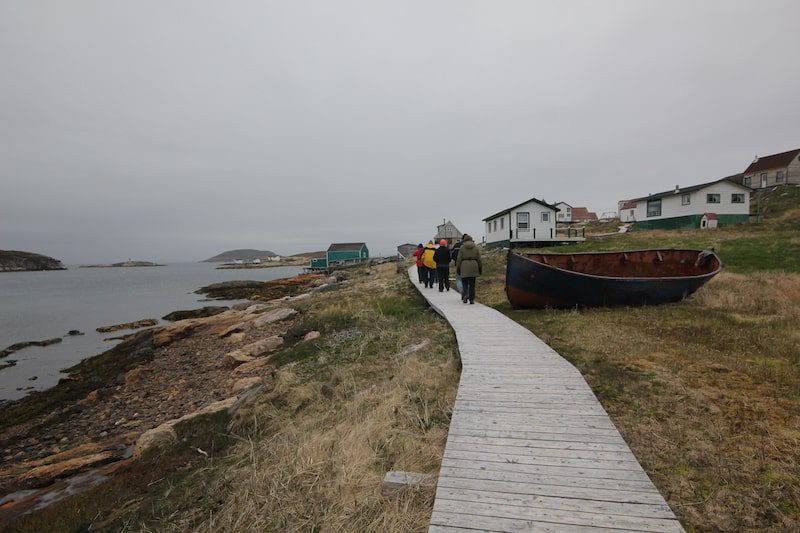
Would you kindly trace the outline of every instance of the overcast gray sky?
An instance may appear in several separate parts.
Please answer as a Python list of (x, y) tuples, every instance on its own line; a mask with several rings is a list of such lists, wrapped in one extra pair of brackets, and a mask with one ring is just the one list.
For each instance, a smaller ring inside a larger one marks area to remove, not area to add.
[(254, 247), (289, 253), (320, 249), (335, 241), (367, 241), (373, 253), (393, 251), (395, 244), (429, 239), (443, 217), (480, 238), (483, 217), (533, 196), (602, 211), (614, 209), (617, 200), (709, 180), (741, 171), (754, 157), (800, 147), (800, 37), (797, 1), (434, 1), (122, 1), (0, 0), (0, 248), (38, 251), (71, 262), (125, 259), (199, 260), (229, 248)]

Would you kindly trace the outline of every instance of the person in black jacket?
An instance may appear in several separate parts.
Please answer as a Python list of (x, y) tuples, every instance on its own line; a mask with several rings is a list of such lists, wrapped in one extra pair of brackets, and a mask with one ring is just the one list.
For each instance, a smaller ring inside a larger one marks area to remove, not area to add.
[(439, 246), (434, 253), (434, 260), (436, 264), (437, 277), (439, 282), (439, 292), (443, 292), (446, 287), (447, 292), (450, 290), (449, 269), (449, 265), (451, 261), (451, 254), (445, 239), (442, 239)]

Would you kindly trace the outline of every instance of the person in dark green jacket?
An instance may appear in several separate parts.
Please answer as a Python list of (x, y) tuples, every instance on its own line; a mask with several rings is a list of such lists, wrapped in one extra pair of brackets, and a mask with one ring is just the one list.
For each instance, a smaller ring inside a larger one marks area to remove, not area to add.
[(461, 276), (463, 285), (462, 302), (467, 303), (474, 304), (475, 300), (475, 292), (476, 278), (482, 274), (482, 265), (480, 253), (471, 236), (464, 235), (463, 240), (463, 244), (460, 249), (456, 263), (456, 272)]

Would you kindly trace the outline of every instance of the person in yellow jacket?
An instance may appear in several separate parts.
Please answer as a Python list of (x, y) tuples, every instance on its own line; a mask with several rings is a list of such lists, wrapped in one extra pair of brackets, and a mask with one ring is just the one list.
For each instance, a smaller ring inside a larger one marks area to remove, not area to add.
[(433, 287), (436, 281), (436, 263), (434, 259), (435, 247), (431, 239), (426, 246), (422, 255), (422, 259), (425, 270), (424, 285), (431, 288)]

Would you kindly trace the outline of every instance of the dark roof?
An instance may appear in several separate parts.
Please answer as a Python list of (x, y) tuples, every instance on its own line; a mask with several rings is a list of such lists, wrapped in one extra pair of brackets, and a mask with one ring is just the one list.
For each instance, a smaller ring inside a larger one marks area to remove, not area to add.
[(366, 246), (366, 244), (362, 242), (357, 243), (334, 243), (329, 246), (328, 251), (360, 251), (361, 248)]
[(795, 149), (789, 151), (758, 158), (750, 164), (744, 172), (745, 174), (758, 172), (778, 168), (787, 167), (798, 154), (800, 154), (800, 149)]
[(635, 208), (637, 204), (635, 201), (624, 201), (621, 206), (620, 209), (628, 209)]
[(748, 190), (752, 190), (749, 188), (736, 181), (741, 179), (742, 174), (736, 174), (720, 179), (688, 187), (680, 188), (654, 194), (643, 197), (628, 200), (628, 202), (637, 202), (647, 200), (653, 200), (677, 194), (684, 194), (694, 192), (723, 181), (728, 181), (735, 185)]
[(482, 220), (485, 221), (492, 219), (510, 212), (510, 211), (527, 203), (531, 202), (535, 202), (545, 207), (552, 209), (557, 212), (561, 210), (554, 206), (536, 198), (532, 198), (516, 205), (494, 214)]

